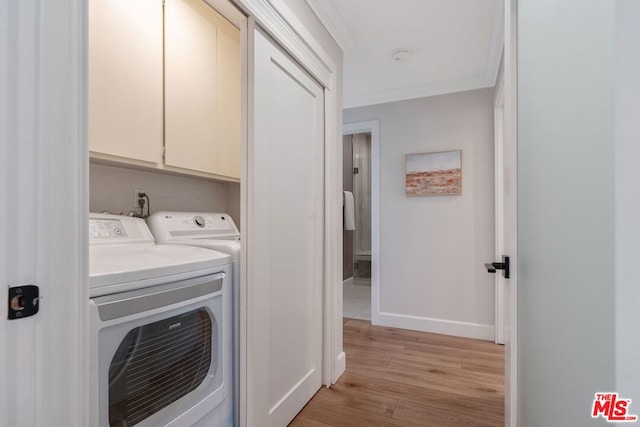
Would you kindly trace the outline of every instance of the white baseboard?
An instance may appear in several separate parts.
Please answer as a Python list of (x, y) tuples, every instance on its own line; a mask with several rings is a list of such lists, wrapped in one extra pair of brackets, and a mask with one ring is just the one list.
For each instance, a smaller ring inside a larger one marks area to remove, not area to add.
[(447, 335), (485, 340), (490, 341), (494, 341), (494, 326), (490, 325), (472, 323), (407, 315), (403, 315), (394, 313), (381, 312), (376, 315), (374, 325), (414, 330)]
[(345, 372), (346, 368), (346, 355), (344, 351), (341, 351), (336, 358), (335, 369), (333, 381), (334, 385), (335, 384), (341, 375)]
[(351, 277), (343, 281), (343, 286), (349, 285), (353, 284), (354, 280), (354, 277)]

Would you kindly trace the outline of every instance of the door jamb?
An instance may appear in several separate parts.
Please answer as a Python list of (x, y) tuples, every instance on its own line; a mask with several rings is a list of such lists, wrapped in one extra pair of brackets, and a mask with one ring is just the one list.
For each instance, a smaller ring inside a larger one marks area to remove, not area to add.
[[(496, 86), (496, 94), (494, 104), (494, 162), (495, 168), (494, 186), (495, 214), (494, 218), (495, 224), (495, 260), (500, 260), (501, 254), (504, 253), (502, 246), (502, 240), (504, 236), (503, 217), (504, 170), (500, 167), (503, 160), (504, 138), (505, 129), (504, 110), (504, 73), (499, 73), (498, 80)], [(505, 297), (504, 282), (499, 274), (495, 275), (494, 334), (494, 340), (496, 344), (504, 344), (505, 324), (506, 317), (504, 312), (505, 308)]]
[[(505, 33), (504, 56), (504, 98), (505, 102), (504, 113), (505, 138), (510, 141), (514, 148), (516, 159), (518, 155), (518, 66), (517, 54), (518, 0), (505, 0)], [(518, 209), (516, 200), (515, 213), (515, 234), (514, 239), (516, 243), (510, 256), (514, 261), (512, 267), (512, 278), (509, 290), (509, 325), (510, 347), (507, 353), (509, 358), (505, 360), (506, 367), (509, 371), (509, 384), (505, 384), (505, 399), (509, 399), (509, 407), (505, 407), (505, 425), (511, 427), (517, 427), (518, 421), (518, 328), (517, 313), (518, 291), (518, 246), (517, 225)], [(517, 172), (515, 172), (515, 182), (510, 184), (518, 191)]]

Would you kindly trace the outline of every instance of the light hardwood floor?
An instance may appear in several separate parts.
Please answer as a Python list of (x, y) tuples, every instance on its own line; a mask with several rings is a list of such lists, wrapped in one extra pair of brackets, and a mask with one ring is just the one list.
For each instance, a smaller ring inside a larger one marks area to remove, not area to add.
[(344, 348), (347, 355), (347, 370), (331, 389), (322, 388), (292, 422), (289, 426), (306, 427), (430, 426), (437, 427), (480, 426), (504, 426), (504, 348), (490, 342), (375, 326), (366, 321), (351, 319), (344, 319)]

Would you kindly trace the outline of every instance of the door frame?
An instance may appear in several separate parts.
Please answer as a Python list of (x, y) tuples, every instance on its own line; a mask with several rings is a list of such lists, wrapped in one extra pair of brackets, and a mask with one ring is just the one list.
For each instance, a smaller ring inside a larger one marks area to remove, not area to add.
[[(379, 139), (379, 120), (355, 122), (343, 125), (343, 135), (350, 135), (364, 133), (371, 133), (371, 323), (374, 325), (379, 325), (380, 313), (379, 276), (379, 250), (380, 246), (379, 219), (380, 154)], [(342, 236), (341, 231), (338, 235)], [(342, 300), (340, 304), (342, 309)]]
[(0, 50), (0, 91), (7, 96), (0, 100), (0, 133), (9, 137), (0, 142), (0, 165), (6, 178), (0, 185), (0, 201), (9, 209), (0, 209), (0, 240), (6, 243), (0, 250), (0, 275), (4, 283), (3, 298), (9, 286), (36, 284), (40, 289), (39, 314), (18, 320), (7, 320), (7, 303), (0, 313), (0, 424), (23, 426), (61, 425), (76, 427), (89, 426), (88, 325), (88, 199), (87, 88), (87, 0), (30, 0), (0, 5), (0, 19), (11, 24), (4, 30)]
[[(501, 166), (503, 159), (505, 124), (504, 97), (504, 72), (500, 72), (496, 85), (496, 92), (494, 104), (494, 156), (495, 174), (494, 178), (495, 210), (495, 247), (494, 260), (499, 261), (503, 252), (502, 243), (504, 236), (503, 218), (504, 208), (503, 196), (504, 190), (504, 172)], [(509, 319), (505, 315), (506, 304), (505, 297), (504, 280), (500, 274), (496, 274), (494, 287), (495, 291), (494, 316), (494, 340), (496, 344), (504, 344), (505, 328), (505, 322)]]
[[(506, 352), (505, 369), (505, 425), (509, 427), (516, 427), (518, 423), (518, 323), (518, 289), (517, 284), (518, 280), (517, 209), (517, 201), (515, 211), (515, 227), (513, 239), (516, 243), (511, 254), (511, 277), (509, 285), (508, 322), (510, 341)], [(517, 168), (518, 126), (518, 117), (517, 104), (518, 94), (517, 31), (517, 0), (505, 0), (504, 8), (505, 12), (504, 76), (504, 138), (510, 141), (514, 148), (516, 161), (513, 167)], [(518, 173), (514, 170), (515, 181), (510, 184), (517, 196), (518, 184), (517, 179)]]

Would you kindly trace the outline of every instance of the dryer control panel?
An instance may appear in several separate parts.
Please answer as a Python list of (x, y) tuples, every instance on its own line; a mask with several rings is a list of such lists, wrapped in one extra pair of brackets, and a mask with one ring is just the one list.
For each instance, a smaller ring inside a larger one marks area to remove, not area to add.
[(121, 220), (117, 219), (95, 219), (90, 221), (90, 238), (112, 238), (127, 237), (127, 235)]
[(157, 242), (165, 242), (178, 240), (199, 238), (229, 240), (239, 240), (240, 234), (233, 220), (228, 214), (222, 213), (173, 212), (156, 212), (148, 218), (148, 224)]
[(134, 243), (154, 243), (153, 237), (149, 229), (143, 219), (126, 216), (107, 214), (90, 213), (89, 218), (89, 237), (90, 245), (99, 245), (118, 244), (125, 243), (129, 244)]

